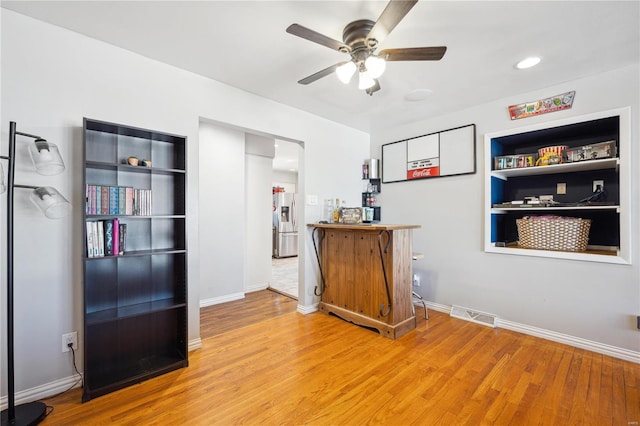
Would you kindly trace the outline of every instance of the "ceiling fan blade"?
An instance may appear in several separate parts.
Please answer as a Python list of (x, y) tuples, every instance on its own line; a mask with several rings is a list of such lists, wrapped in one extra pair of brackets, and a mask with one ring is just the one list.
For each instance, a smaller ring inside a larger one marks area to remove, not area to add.
[(299, 84), (307, 85), (328, 75), (332, 73), (340, 66), (347, 62), (340, 62), (322, 70), (315, 73), (309, 76), (298, 81)]
[(310, 41), (314, 42), (338, 51), (344, 51), (349, 52), (350, 48), (343, 43), (338, 41), (312, 30), (302, 26), (298, 24), (291, 24), (285, 31), (289, 33)]
[(409, 61), (432, 60), (436, 61), (441, 59), (444, 55), (446, 51), (446, 46), (441, 46), (437, 47), (429, 47), (409, 48), (387, 49), (380, 51), (378, 55), (388, 61)]
[(418, 1), (416, 0), (409, 1), (403, 0), (391, 0), (386, 7), (371, 30), (366, 39), (376, 39), (379, 45), (387, 36), (397, 25)]

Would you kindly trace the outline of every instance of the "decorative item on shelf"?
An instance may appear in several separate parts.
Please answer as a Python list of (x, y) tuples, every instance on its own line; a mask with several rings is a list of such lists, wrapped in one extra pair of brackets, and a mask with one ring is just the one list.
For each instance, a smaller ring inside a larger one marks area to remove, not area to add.
[(558, 157), (562, 157), (564, 151), (569, 148), (567, 145), (557, 145), (555, 146), (551, 146), (538, 149), (538, 157), (542, 157), (548, 154), (549, 155), (553, 155)]
[(130, 165), (134, 166), (138, 166), (139, 162), (138, 158), (134, 156), (130, 156), (129, 158), (128, 156), (127, 163)]
[(582, 252), (586, 250), (588, 242), (591, 223), (590, 219), (567, 217), (551, 215), (543, 215), (541, 216), (526, 216), (520, 219), (516, 219), (517, 230), (518, 230), (519, 247), (531, 249)]
[(363, 179), (378, 179), (380, 178), (379, 169), (379, 159), (371, 158), (373, 159), (366, 159), (363, 168), (366, 167), (367, 171), (367, 177)]
[(348, 224), (353, 224), (362, 223), (363, 219), (362, 218), (362, 207), (350, 208), (345, 207), (340, 209), (339, 216), (339, 223)]
[(565, 145), (560, 145), (558, 146), (551, 146), (538, 149), (538, 158), (536, 162), (536, 166), (544, 166), (558, 164), (562, 163), (562, 159), (565, 151), (569, 147)]
[(362, 179), (369, 179), (369, 166), (366, 162), (362, 167)]
[(515, 120), (532, 116), (549, 113), (571, 108), (575, 95), (575, 91), (571, 91), (562, 94), (530, 102), (509, 106), (508, 108), (511, 120)]
[(140, 164), (141, 166), (150, 168), (151, 166), (152, 168), (152, 161), (150, 160), (143, 159)]
[(46, 404), (36, 401), (15, 406), (14, 329), (14, 284), (13, 263), (14, 255), (13, 251), (14, 233), (14, 188), (32, 189), (31, 199), (45, 214), (49, 218), (59, 218), (68, 213), (70, 209), (69, 203), (58, 191), (51, 187), (40, 187), (14, 184), (16, 154), (15, 149), (17, 136), (21, 136), (34, 139), (33, 146), (29, 146), (30, 155), (37, 172), (43, 175), (53, 175), (63, 172), (65, 167), (57, 147), (38, 136), (16, 131), (16, 122), (10, 122), (8, 156), (0, 156), (0, 158), (8, 160), (8, 169), (7, 186), (4, 185), (4, 176), (0, 180), (0, 192), (7, 190), (7, 246), (6, 251), (7, 263), (6, 267), (7, 275), (7, 319), (6, 323), (7, 331), (7, 409), (2, 411), (1, 416), (3, 425), (35, 425), (46, 417)]
[(565, 157), (567, 162), (574, 162), (599, 159), (610, 158), (615, 157), (617, 153), (615, 140), (608, 141), (580, 147), (569, 148), (565, 150)]
[(363, 207), (363, 221), (368, 222), (372, 222), (374, 219), (374, 208), (370, 207)]

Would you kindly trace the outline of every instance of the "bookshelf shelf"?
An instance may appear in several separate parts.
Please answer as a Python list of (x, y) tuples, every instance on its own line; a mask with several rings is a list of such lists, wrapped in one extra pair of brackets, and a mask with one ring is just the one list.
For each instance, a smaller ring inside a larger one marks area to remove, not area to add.
[(121, 164), (104, 162), (94, 161), (86, 161), (86, 168), (106, 170), (137, 173), (158, 174), (184, 174), (187, 172), (182, 169), (171, 169), (155, 167), (132, 166), (127, 164)]
[(86, 317), (87, 325), (90, 326), (119, 319), (123, 319), (136, 316), (145, 315), (166, 310), (183, 308), (186, 306), (184, 301), (180, 302), (173, 298), (165, 299), (112, 308), (94, 312), (88, 313)]
[(121, 255), (117, 256), (107, 256), (90, 258), (86, 258), (86, 261), (102, 261), (115, 258), (122, 258), (138, 256), (146, 256), (164, 254), (179, 254), (186, 253), (186, 249), (158, 249), (154, 250), (143, 250), (129, 251)]
[[(84, 118), (84, 184), (85, 190), (83, 236), (88, 248), (83, 257), (85, 386), (82, 398), (83, 402), (141, 381), (188, 365), (187, 346), (186, 154), (186, 137)], [(153, 167), (126, 165), (129, 156), (150, 160)], [(112, 234), (96, 232), (92, 228), (117, 229), (124, 238), (117, 238)], [(108, 240), (115, 244), (117, 239), (119, 251), (108, 256)], [(101, 211), (106, 204), (110, 208)]]

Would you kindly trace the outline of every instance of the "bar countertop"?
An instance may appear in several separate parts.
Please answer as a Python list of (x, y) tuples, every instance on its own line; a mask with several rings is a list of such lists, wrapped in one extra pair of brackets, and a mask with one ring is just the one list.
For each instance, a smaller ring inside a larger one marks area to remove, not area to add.
[(338, 223), (312, 223), (306, 225), (309, 227), (331, 229), (354, 230), (371, 230), (376, 231), (387, 230), (414, 229), (421, 228), (421, 225), (411, 225), (393, 224), (371, 223), (358, 223), (354, 224)]

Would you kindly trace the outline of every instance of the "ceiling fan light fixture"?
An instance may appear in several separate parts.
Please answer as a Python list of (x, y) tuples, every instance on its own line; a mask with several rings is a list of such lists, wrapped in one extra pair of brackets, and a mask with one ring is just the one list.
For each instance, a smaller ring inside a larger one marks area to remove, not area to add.
[(350, 61), (336, 68), (336, 74), (338, 78), (342, 83), (347, 84), (349, 83), (357, 68), (354, 62)]
[(359, 75), (359, 83), (358, 88), (361, 90), (365, 90), (370, 88), (374, 86), (375, 85), (375, 81), (366, 71), (364, 72), (360, 72)]
[(370, 55), (365, 61), (365, 66), (370, 77), (373, 79), (379, 78), (384, 72), (386, 68), (386, 61), (382, 58), (374, 55)]

